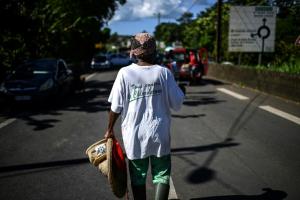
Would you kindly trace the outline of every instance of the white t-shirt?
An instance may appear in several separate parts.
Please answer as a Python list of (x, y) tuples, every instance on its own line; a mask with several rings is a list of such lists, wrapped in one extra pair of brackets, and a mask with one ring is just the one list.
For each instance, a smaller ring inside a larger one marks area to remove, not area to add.
[(119, 70), (108, 100), (111, 104), (111, 111), (122, 114), (121, 123), (122, 134), (125, 150), (129, 160), (146, 158), (151, 155), (159, 157), (166, 155), (170, 153), (170, 129), (171, 113), (170, 108), (176, 111), (179, 110), (184, 99), (184, 94), (175, 82), (173, 74), (166, 68), (158, 65), (144, 66), (140, 66), (136, 64), (132, 64)]

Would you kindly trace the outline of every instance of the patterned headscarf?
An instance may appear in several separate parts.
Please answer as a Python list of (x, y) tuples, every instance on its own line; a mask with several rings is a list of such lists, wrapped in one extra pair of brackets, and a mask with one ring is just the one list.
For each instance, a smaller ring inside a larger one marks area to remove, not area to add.
[(131, 40), (131, 48), (130, 55), (134, 55), (137, 56), (151, 54), (155, 52), (156, 50), (156, 42), (153, 36), (152, 36), (148, 33), (137, 33)]

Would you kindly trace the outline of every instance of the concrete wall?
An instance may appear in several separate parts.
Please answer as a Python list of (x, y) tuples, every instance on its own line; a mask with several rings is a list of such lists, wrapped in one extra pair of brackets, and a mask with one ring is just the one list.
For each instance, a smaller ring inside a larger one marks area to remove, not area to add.
[(251, 69), (234, 66), (224, 65), (212, 64), (209, 65), (208, 76), (217, 78), (244, 85), (248, 87), (257, 89), (264, 92), (298, 102), (300, 102), (300, 76), (290, 75), (284, 73), (264, 71), (264, 70)]

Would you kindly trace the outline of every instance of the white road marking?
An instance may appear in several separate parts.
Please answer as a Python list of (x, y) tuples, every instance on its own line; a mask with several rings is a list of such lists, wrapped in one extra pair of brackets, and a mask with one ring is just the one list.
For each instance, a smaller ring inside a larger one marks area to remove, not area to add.
[(16, 120), (15, 118), (10, 118), (12, 119), (9, 119), (1, 123), (0, 124), (0, 129), (8, 125)]
[(170, 182), (169, 180), (170, 187), (168, 199), (178, 199), (178, 198), (173, 182), (171, 175), (170, 178)]
[(285, 112), (275, 108), (268, 105), (262, 105), (264, 106), (259, 106), (259, 108), (260, 108), (267, 111), (272, 113), (276, 115), (291, 121), (299, 125), (300, 125), (300, 118)]
[(89, 80), (90, 79), (97, 74), (94, 73), (90, 75), (85, 78), (85, 80)]
[(224, 88), (217, 88), (217, 90), (232, 96), (238, 99), (243, 100), (248, 100), (249, 98), (245, 96), (239, 94), (231, 91)]

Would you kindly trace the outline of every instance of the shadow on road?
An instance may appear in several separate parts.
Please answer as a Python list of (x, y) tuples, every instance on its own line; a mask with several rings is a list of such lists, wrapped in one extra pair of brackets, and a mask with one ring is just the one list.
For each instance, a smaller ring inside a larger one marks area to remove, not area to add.
[(215, 91), (197, 91), (199, 92), (195, 91), (195, 92), (190, 91), (185, 94), (214, 94), (217, 92)]
[(87, 158), (82, 158), (78, 159), (66, 160), (54, 161), (46, 162), (34, 163), (17, 165), (5, 166), (0, 167), (0, 174), (10, 172), (16, 171), (27, 170), (37, 169), (54, 167), (72, 165), (81, 164), (85, 163), (89, 163), (89, 159)]
[(210, 169), (206, 167), (199, 167), (201, 168), (197, 168), (190, 173), (188, 175), (186, 179), (189, 182), (194, 184), (198, 184), (206, 182), (215, 178), (216, 173), (215, 170)]
[(268, 188), (261, 189), (265, 192), (264, 193), (257, 195), (235, 195), (219, 196), (209, 197), (197, 198), (193, 198), (189, 200), (281, 200), (285, 199), (288, 195), (286, 192), (278, 190), (273, 190), (269, 188)]
[[(219, 80), (213, 79), (215, 78), (204, 77), (199, 83), (195, 83), (191, 85), (188, 86), (193, 87), (195, 87), (207, 85), (228, 85), (228, 83), (225, 83)], [(180, 81), (178, 82), (185, 85), (188, 83), (185, 81)]]
[(228, 83), (225, 83), (219, 80), (218, 80), (211, 78), (205, 77), (205, 79), (204, 77), (199, 85), (203, 85), (201, 86), (206, 85), (228, 85)]
[(170, 115), (174, 118), (183, 118), (181, 119), (190, 118), (197, 118), (207, 116), (204, 114), (200, 114), (186, 115), (180, 115), (172, 114), (174, 115)]
[[(33, 130), (38, 131), (43, 130), (54, 127), (56, 123), (61, 122), (55, 116), (62, 115), (64, 111), (70, 111), (92, 113), (107, 111), (110, 109), (110, 105), (107, 101), (108, 96), (114, 81), (87, 81), (85, 87), (85, 89), (69, 95), (52, 100), (44, 99), (46, 100), (35, 102), (24, 102), (20, 103), (16, 102), (12, 103), (8, 101), (6, 106), (5, 104), (6, 109), (0, 112), (0, 117), (4, 118), (14, 118), (21, 119), (29, 125), (34, 127)], [(44, 115), (42, 119), (35, 117), (39, 115)]]
[[(191, 92), (193, 91), (187, 91), (186, 94), (185, 100), (183, 104), (187, 106), (197, 106), (201, 105), (214, 104), (226, 102), (225, 100), (219, 100), (216, 98), (212, 96), (207, 96), (216, 94), (216, 91), (197, 91)], [(200, 85), (200, 87), (206, 85), (222, 85), (226, 84), (220, 81), (208, 78), (204, 78), (206, 79), (203, 79)], [(196, 87), (199, 87), (199, 85), (196, 85)], [(193, 87), (195, 86), (191, 86), (189, 87)]]
[[(286, 193), (279, 191), (274, 192), (273, 190), (265, 190), (266, 192), (260, 195), (255, 195), (249, 196), (245, 195), (235, 186), (228, 183), (217, 176), (217, 172), (210, 167), (212, 163), (216, 158), (220, 152), (221, 148), (234, 146), (241, 145), (238, 143), (234, 143), (233, 141), (236, 136), (240, 134), (240, 131), (254, 115), (258, 108), (257, 106), (252, 106), (256, 100), (259, 105), (263, 103), (267, 98), (259, 99), (259, 94), (252, 99), (245, 106), (233, 121), (227, 133), (225, 133), (225, 138), (222, 142), (209, 145), (205, 146), (193, 147), (187, 147), (172, 149), (172, 155), (176, 156), (184, 161), (189, 165), (195, 167), (187, 173), (185, 178), (188, 183), (195, 184), (202, 184), (206, 182), (214, 180), (215, 181), (222, 185), (230, 191), (237, 195), (225, 196), (213, 197), (199, 198), (195, 198), (195, 200), (199, 199), (200, 200), (245, 200), (249, 199), (260, 200), (277, 200), (285, 198), (287, 196)], [(205, 162), (199, 164), (192, 159), (184, 155), (194, 154), (203, 151), (211, 151), (208, 157), (203, 161)], [(271, 198), (277, 196), (277, 194), (284, 194), (279, 198)], [(219, 137), (215, 132), (211, 129), (214, 136)], [(178, 152), (184, 152), (179, 154)]]
[[(229, 138), (224, 141), (219, 143), (218, 143), (202, 146), (191, 147), (187, 147), (171, 149), (172, 156), (176, 156), (188, 163), (191, 166), (195, 166), (195, 168), (187, 174), (186, 179), (187, 182), (194, 184), (200, 184), (215, 179), (215, 174), (216, 174), (215, 170), (210, 169), (209, 166), (219, 151), (220, 148), (224, 148), (237, 146), (241, 144), (234, 142), (233, 143), (231, 138)], [(187, 157), (184, 155), (188, 155), (195, 154), (200, 152), (204, 152), (207, 151), (212, 151), (212, 152), (202, 165), (200, 165)], [(231, 187), (231, 190), (236, 190), (235, 188)]]
[(210, 151), (222, 148), (231, 147), (239, 145), (239, 143), (233, 142), (227, 141), (229, 142), (224, 142), (211, 144), (202, 146), (185, 147), (177, 148), (172, 148), (171, 151), (172, 155), (176, 156), (177, 155), (187, 155), (196, 153), (201, 152)]
[(31, 126), (33, 126), (36, 128), (32, 129), (36, 131), (43, 130), (49, 128), (50, 128), (54, 127), (54, 123), (60, 122), (62, 120), (52, 119), (46, 119), (40, 120), (32, 118), (34, 117), (27, 116), (23, 116), (25, 117), (20, 117), (24, 120), (28, 122), (26, 123)]
[(204, 78), (203, 79), (202, 84), (209, 85), (226, 85), (229, 83), (225, 83), (219, 80), (211, 78), (206, 77)]
[(207, 97), (191, 96), (187, 96), (184, 101), (183, 104), (187, 106), (197, 106), (201, 105), (214, 104), (226, 102), (225, 100), (219, 100), (214, 97)]

